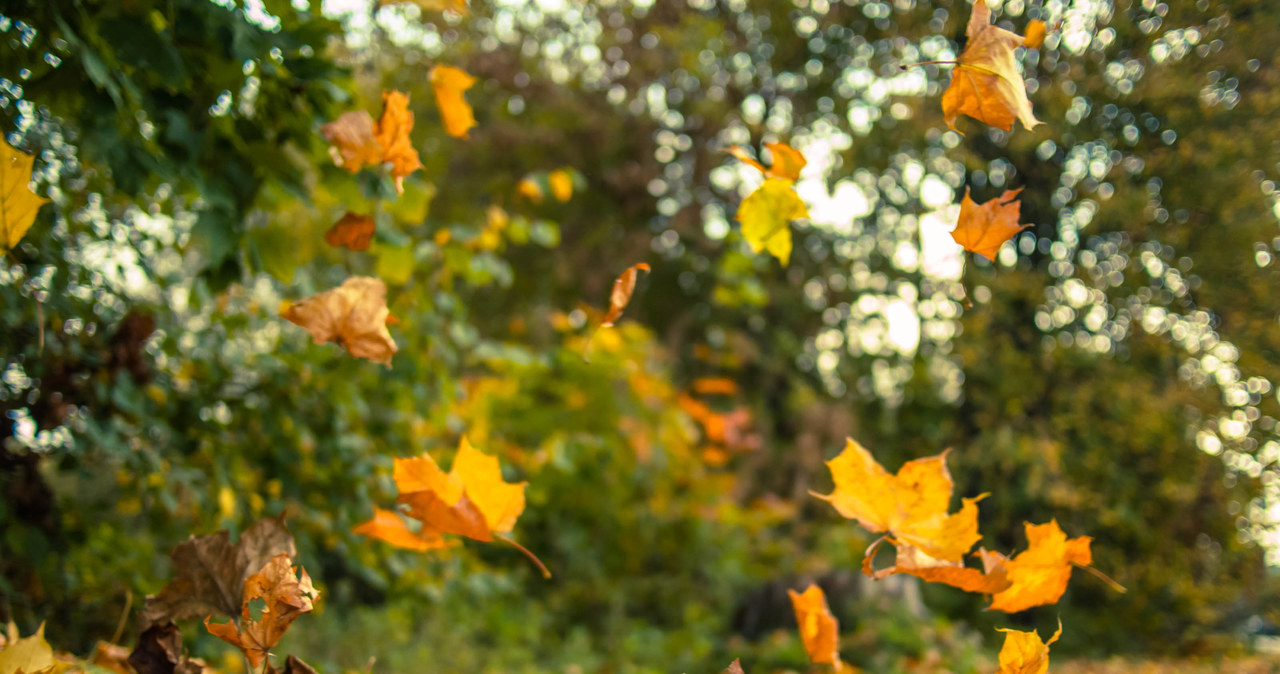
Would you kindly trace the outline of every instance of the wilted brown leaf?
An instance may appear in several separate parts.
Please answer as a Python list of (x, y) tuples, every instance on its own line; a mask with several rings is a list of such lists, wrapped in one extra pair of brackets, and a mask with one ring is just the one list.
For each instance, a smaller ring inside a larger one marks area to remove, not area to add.
[(175, 547), (170, 556), (175, 577), (158, 595), (147, 598), (141, 617), (143, 624), (149, 626), (212, 614), (235, 616), (239, 610), (244, 582), (254, 570), (260, 568), (278, 554), (295, 554), (293, 539), (285, 526), (283, 515), (262, 519), (252, 525), (232, 545), (229, 532), (224, 530), (215, 534), (191, 538)]
[(369, 248), (376, 230), (375, 220), (370, 216), (348, 212), (325, 233), (325, 241), (332, 247), (345, 247), (355, 251), (363, 251)]
[(386, 305), (386, 285), (381, 280), (368, 277), (350, 277), (340, 286), (286, 306), (281, 313), (282, 317), (308, 330), (317, 344), (335, 341), (353, 356), (363, 358), (389, 366), (392, 355), (398, 350), (387, 329), (389, 311)]
[(955, 241), (965, 249), (993, 261), (1003, 244), (1019, 232), (1032, 225), (1019, 225), (1020, 209), (1020, 202), (1015, 199), (1021, 189), (1005, 191), (1000, 198), (989, 200), (979, 205), (970, 198), (968, 187), (966, 189), (957, 224), (951, 235)]
[[(314, 602), (319, 595), (305, 570), (295, 568), (291, 563), (289, 555), (282, 553), (274, 557), (266, 566), (245, 581), (239, 625), (232, 623), (212, 623), (205, 617), (204, 624), (208, 631), (240, 649), (255, 668), (259, 666), (296, 618), (313, 610)], [(259, 599), (265, 602), (258, 620), (252, 618), (251, 603)]]
[(374, 121), (367, 111), (354, 111), (342, 114), (335, 120), (322, 126), (321, 131), (330, 144), (330, 152), (335, 164), (354, 174), (367, 165), (379, 164), (382, 160), (383, 150), (376, 138)]
[(153, 625), (142, 632), (134, 649), (128, 656), (128, 664), (139, 674), (201, 674), (205, 668), (201, 661), (188, 658), (182, 646), (182, 638), (180, 630), (172, 622)]
[(942, 98), (943, 117), (950, 128), (955, 129), (955, 120), (962, 114), (1009, 132), (1015, 120), (1020, 121), (1025, 128), (1030, 129), (1041, 123), (1033, 115), (1024, 82), (1016, 63), (1014, 49), (1022, 45), (1024, 37), (993, 25), (990, 18), (990, 11), (984, 0), (977, 0), (974, 4), (969, 22), (966, 29), (967, 43), (953, 71), (951, 83)]

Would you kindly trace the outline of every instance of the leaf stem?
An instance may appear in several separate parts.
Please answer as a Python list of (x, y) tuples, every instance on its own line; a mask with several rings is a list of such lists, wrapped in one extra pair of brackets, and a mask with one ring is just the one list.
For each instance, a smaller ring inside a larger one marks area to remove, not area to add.
[(544, 578), (550, 578), (551, 574), (545, 565), (541, 562), (539, 558), (526, 548), (511, 538), (504, 534), (498, 533), (495, 537), (513, 546), (527, 556), (540, 570)]
[(1120, 593), (1127, 593), (1127, 589), (1094, 567), (1073, 562), (1074, 566), (1090, 573), (1102, 581), (1114, 590)]
[(914, 67), (929, 65), (959, 65), (959, 62), (955, 60), (937, 60), (935, 61), (927, 61), (910, 64), (900, 64), (899, 68), (904, 71)]

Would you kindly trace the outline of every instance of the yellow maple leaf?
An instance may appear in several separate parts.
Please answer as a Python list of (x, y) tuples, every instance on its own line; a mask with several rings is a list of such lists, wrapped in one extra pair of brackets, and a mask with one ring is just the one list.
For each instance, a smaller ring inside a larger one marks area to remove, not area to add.
[(59, 669), (51, 647), (44, 638), (45, 624), (41, 624), (35, 633), (27, 637), (19, 637), (16, 625), (10, 622), (7, 629), (7, 638), (4, 646), (0, 653), (0, 674), (45, 674)]
[(794, 190), (790, 180), (771, 177), (743, 200), (738, 209), (737, 218), (741, 222), (743, 235), (754, 252), (767, 251), (779, 260), (784, 266), (788, 264), (792, 248), (790, 221), (810, 217), (806, 207)]
[(788, 589), (788, 593), (792, 603), (802, 642), (810, 661), (816, 664), (829, 664), (839, 672), (841, 663), (838, 653), (838, 622), (829, 610), (824, 592), (816, 585), (811, 584), (802, 594)]
[(460, 69), (451, 66), (437, 65), (429, 71), (429, 79), (434, 91), (446, 133), (454, 137), (467, 138), (469, 129), (477, 125), (471, 106), (464, 99), (464, 92), (476, 83), (477, 79)]
[(1036, 606), (1056, 603), (1065, 591), (1074, 565), (1087, 566), (1092, 563), (1091, 538), (1087, 536), (1068, 539), (1055, 520), (1041, 525), (1025, 524), (1029, 548), (1003, 564), (1010, 586), (993, 596), (990, 608), (1011, 613), (1021, 611)]
[(0, 244), (6, 250), (12, 250), (25, 235), (32, 225), (39, 209), (50, 200), (37, 196), (29, 187), (34, 159), (34, 156), (18, 151), (0, 137)]
[(1041, 123), (1034, 116), (1023, 79), (1017, 67), (1014, 50), (1025, 42), (1022, 36), (991, 24), (990, 11), (984, 0), (976, 0), (966, 31), (967, 43), (952, 74), (951, 82), (942, 98), (944, 119), (950, 128), (955, 129), (955, 122), (959, 115), (963, 114), (1009, 132), (1015, 120), (1020, 121), (1025, 128), (1030, 129)]
[(896, 475), (890, 474), (858, 443), (849, 438), (843, 453), (827, 463), (836, 488), (830, 495), (812, 494), (831, 503), (842, 516), (855, 520), (872, 532), (886, 532), (899, 542), (912, 546), (930, 557), (950, 562), (958, 562), (981, 537), (977, 530), (977, 501), (983, 497), (963, 499), (961, 509), (953, 514), (947, 515), (954, 485), (944, 462), (949, 449), (936, 456), (910, 461), (903, 465)]
[(1046, 641), (1042, 642), (1036, 631), (1026, 632), (1002, 628), (997, 630), (1006, 633), (1006, 638), (998, 657), (1000, 668), (996, 674), (1046, 674), (1049, 666), (1049, 645), (1057, 641), (1062, 631), (1060, 622), (1057, 631)]

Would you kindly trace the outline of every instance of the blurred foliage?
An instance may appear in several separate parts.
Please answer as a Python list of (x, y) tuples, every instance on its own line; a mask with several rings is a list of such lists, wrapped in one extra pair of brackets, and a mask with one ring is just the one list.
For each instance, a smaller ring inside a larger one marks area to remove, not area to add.
[[(166, 551), (182, 539), (289, 509), (301, 559), (325, 592), (319, 614), (294, 626), (281, 648), (329, 668), (456, 671), (717, 671), (739, 655), (750, 672), (804, 667), (784, 590), (821, 581), (843, 626), (842, 657), (875, 672), (980, 667), (999, 642), (993, 627), (1066, 627), (1056, 655), (1233, 651), (1273, 596), (1277, 542), (1280, 350), (1275, 152), (1280, 8), (1260, 2), (1006, 0), (997, 16), (1014, 28), (1039, 17), (1058, 27), (1041, 50), (1022, 54), (1040, 127), (1008, 134), (964, 122), (965, 137), (944, 130), (938, 100), (948, 68), (901, 64), (955, 58), (969, 9), (963, 1), (661, 0), (639, 3), (473, 3), (471, 15), (424, 13), (410, 5), (319, 15), (319, 2), (170, 0), (27, 2), (0, 16), (0, 115), (8, 141), (38, 156), (36, 190), (54, 200), (0, 271), (0, 438), (0, 614), (29, 628), (46, 619), (51, 643), (83, 653), (167, 580)], [(949, 446), (959, 495), (992, 492), (980, 507), (987, 547), (1022, 549), (1022, 522), (1057, 518), (1069, 535), (1093, 535), (1096, 565), (1130, 589), (1123, 596), (1078, 573), (1061, 604), (1008, 618), (949, 588), (866, 581), (856, 572), (869, 537), (806, 493), (831, 486), (824, 465), (850, 434), (895, 466)], [(528, 507), (514, 532), (555, 574), (546, 582), (510, 547), (472, 544), (426, 556), (398, 551), (348, 532), (393, 496), (391, 458), (428, 451), (446, 466), (461, 433), (529, 484)], [(399, 352), (387, 370), (320, 345), (276, 316), (278, 304), (336, 286), (353, 273), (385, 279)], [(797, 228), (790, 266), (750, 253), (732, 221), (737, 203), (755, 184), (724, 147), (787, 140), (811, 162), (796, 188), (814, 217)], [(383, 88), (409, 93), (423, 165), (399, 197), (387, 176), (341, 171), (328, 159), (318, 127), (346, 110), (377, 110)], [(966, 186), (979, 202), (1020, 186), (1026, 230), (996, 260), (958, 263), (945, 233)], [(481, 80), (467, 95), (480, 122), (465, 141), (444, 134), (425, 73), (436, 62), (462, 67)], [(619, 327), (601, 331), (582, 355), (617, 273), (642, 259), (653, 263)], [(378, 234), (367, 254), (325, 247), (322, 233), (346, 211), (375, 214)], [(216, 663), (226, 649), (189, 627), (188, 643)], [(566, 168), (573, 194), (547, 199), (551, 175)], [(733, 390), (698, 394), (696, 380), (731, 378)]]

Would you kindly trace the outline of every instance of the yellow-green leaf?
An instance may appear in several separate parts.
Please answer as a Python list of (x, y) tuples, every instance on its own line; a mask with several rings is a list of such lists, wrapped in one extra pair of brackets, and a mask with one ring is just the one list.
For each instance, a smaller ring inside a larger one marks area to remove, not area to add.
[(790, 224), (791, 220), (810, 217), (806, 206), (793, 189), (791, 181), (778, 178), (767, 178), (763, 185), (748, 196), (740, 205), (737, 216), (742, 225), (742, 233), (753, 250), (758, 253), (765, 249), (779, 260), (784, 266), (788, 264), (792, 246)]
[(52, 670), (56, 664), (51, 646), (44, 640), (44, 626), (43, 622), (33, 635), (23, 638), (17, 638), (17, 628), (11, 622), (8, 629), (10, 642), (0, 653), (0, 674), (14, 674), (20, 671), (26, 674), (35, 674)]
[(49, 200), (38, 196), (29, 189), (34, 156), (19, 152), (0, 138), (0, 246), (7, 250), (13, 249), (31, 227), (38, 211)]

